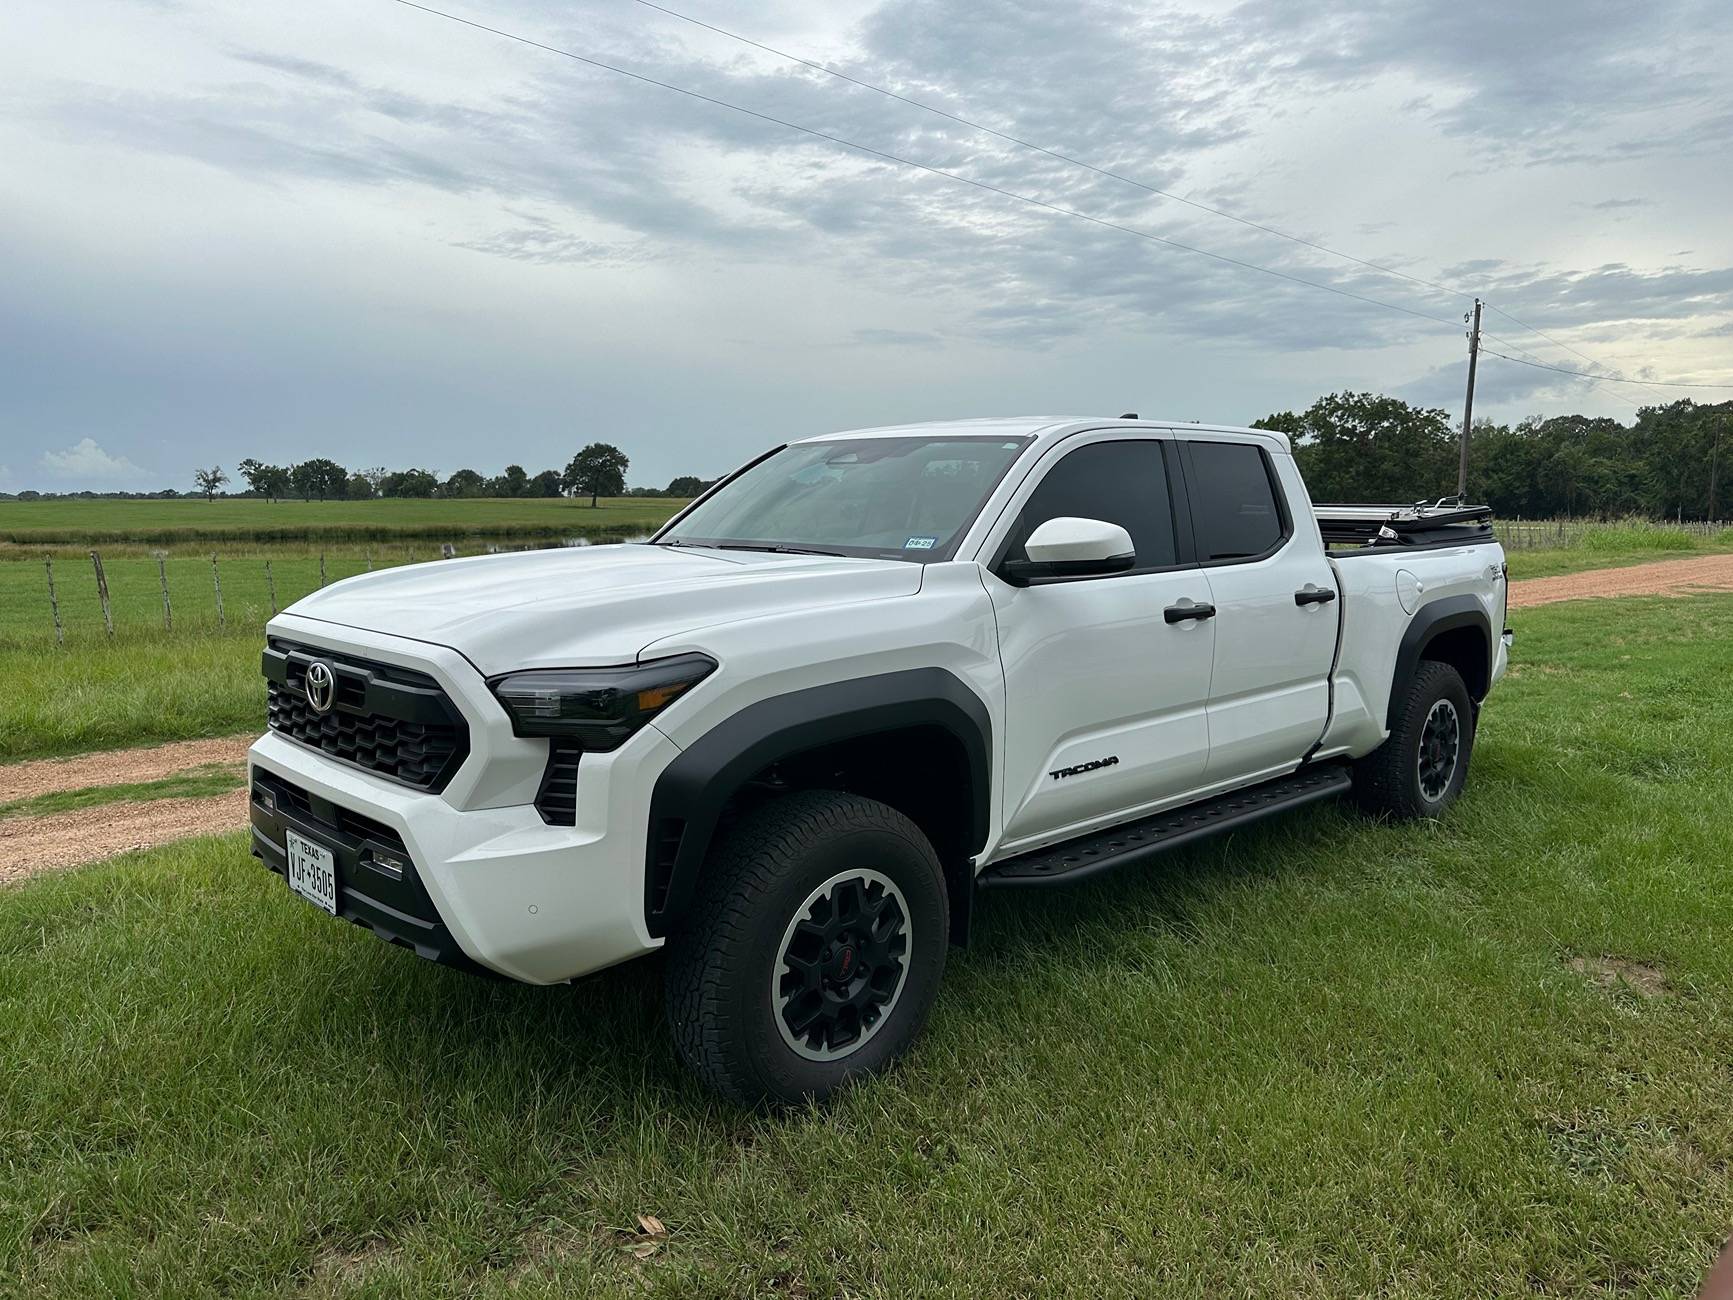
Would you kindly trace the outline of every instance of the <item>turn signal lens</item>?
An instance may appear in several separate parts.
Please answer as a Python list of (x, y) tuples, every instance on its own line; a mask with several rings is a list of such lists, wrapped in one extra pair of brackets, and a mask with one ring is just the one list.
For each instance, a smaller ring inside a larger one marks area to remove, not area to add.
[(492, 679), (489, 685), (512, 718), (515, 735), (530, 737), (557, 737), (577, 740), (587, 751), (607, 751), (618, 747), (670, 703), (714, 670), (717, 664), (706, 656), (693, 654), (632, 665), (605, 668), (529, 670)]

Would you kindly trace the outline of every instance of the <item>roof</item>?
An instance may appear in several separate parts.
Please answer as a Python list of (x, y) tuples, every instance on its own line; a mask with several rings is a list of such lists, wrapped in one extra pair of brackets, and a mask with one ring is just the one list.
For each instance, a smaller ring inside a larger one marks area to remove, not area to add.
[(795, 441), (814, 442), (857, 438), (970, 436), (975, 437), (1036, 438), (1047, 441), (1085, 429), (1124, 427), (1128, 429), (1173, 429), (1196, 433), (1218, 433), (1246, 436), (1266, 443), (1284, 452), (1290, 449), (1289, 439), (1280, 432), (1176, 420), (1087, 417), (1022, 416), (1018, 417), (994, 417), (925, 422), (833, 432)]

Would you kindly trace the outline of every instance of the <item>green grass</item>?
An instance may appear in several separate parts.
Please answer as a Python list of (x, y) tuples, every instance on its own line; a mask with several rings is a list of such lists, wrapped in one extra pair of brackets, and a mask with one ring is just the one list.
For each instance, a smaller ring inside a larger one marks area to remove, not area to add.
[(0, 649), (0, 762), (262, 730), (266, 697), (258, 660), (263, 640), (256, 629), (223, 635), (142, 635), (111, 644), (98, 638), (57, 650), (53, 644)]
[(0, 818), (25, 815), (35, 816), (89, 809), (116, 802), (148, 802), (170, 798), (207, 797), (239, 788), (244, 784), (244, 766), (236, 763), (214, 763), (201, 765), (155, 781), (92, 786), (0, 803)]
[(266, 502), (258, 499), (178, 500), (66, 499), (0, 502), (0, 542), (83, 545), (113, 542), (151, 542), (403, 539), (412, 536), (447, 542), (461, 537), (514, 535), (552, 537), (647, 530), (666, 520), (684, 502), (668, 498), (603, 498), (593, 510), (587, 498), (382, 499), (369, 501)]
[[(1314, 809), (1070, 893), (989, 896), (974, 947), (953, 957), (929, 1032), (902, 1070), (821, 1110), (767, 1118), (723, 1109), (679, 1071), (664, 1042), (655, 962), (632, 964), (571, 989), (532, 989), (440, 971), (312, 911), (249, 860), (239, 835), (156, 851), (22, 885), (0, 896), (0, 1271), (16, 1295), (731, 1296), (1689, 1295), (1733, 1219), (1733, 945), (1732, 697), (1722, 687), (1733, 597), (1559, 605), (1523, 614), (1514, 674), (1488, 706), (1469, 794), (1442, 826), (1374, 825), (1338, 807)], [(1659, 992), (1573, 970), (1574, 957), (1646, 962), (1664, 983)], [(672, 1234), (647, 1260), (632, 1258), (637, 1213), (659, 1215)]]

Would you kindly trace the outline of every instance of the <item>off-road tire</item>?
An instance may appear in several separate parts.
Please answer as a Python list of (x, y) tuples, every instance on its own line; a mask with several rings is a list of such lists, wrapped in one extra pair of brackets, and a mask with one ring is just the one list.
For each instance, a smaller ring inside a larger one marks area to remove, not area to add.
[[(886, 805), (840, 791), (806, 791), (774, 798), (744, 817), (710, 852), (688, 922), (669, 938), (666, 972), (667, 1012), (676, 1052), (705, 1082), (736, 1103), (749, 1107), (825, 1098), (850, 1080), (881, 1072), (905, 1052), (923, 1028), (942, 974), (948, 941), (948, 901), (942, 868), (926, 836), (910, 820)], [(808, 1060), (784, 1039), (772, 981), (784, 958), (784, 939), (808, 895), (835, 875), (867, 869), (893, 881), (907, 905), (908, 938), (901, 989), (871, 1035), (838, 1060)]]
[[(1422, 660), (1396, 712), (1396, 722), (1388, 739), (1376, 750), (1354, 764), (1353, 791), (1356, 802), (1365, 810), (1403, 820), (1438, 818), (1457, 799), (1466, 781), (1475, 732), (1475, 713), (1467, 688), (1456, 669), (1440, 661)], [(1429, 719), (1441, 702), (1455, 712), (1458, 733), (1454, 767), (1441, 789), (1430, 794), (1423, 784), (1421, 748)]]

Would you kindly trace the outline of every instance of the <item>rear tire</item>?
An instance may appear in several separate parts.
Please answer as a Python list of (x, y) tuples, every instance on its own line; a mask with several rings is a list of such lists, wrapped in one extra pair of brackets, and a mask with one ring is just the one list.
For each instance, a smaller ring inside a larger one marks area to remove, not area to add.
[(1446, 663), (1422, 660), (1396, 713), (1396, 722), (1389, 737), (1378, 749), (1355, 764), (1353, 790), (1356, 801), (1366, 810), (1405, 820), (1438, 818), (1457, 799), (1466, 781), (1474, 737), (1475, 715), (1469, 693), (1458, 671)]
[(706, 1083), (742, 1106), (824, 1099), (852, 1079), (881, 1072), (905, 1052), (923, 1028), (942, 974), (948, 942), (948, 901), (942, 869), (928, 840), (910, 820), (883, 804), (841, 792), (811, 791), (778, 797), (745, 817), (712, 852), (687, 925), (670, 938), (666, 988), (668, 1015), (676, 1052)]

